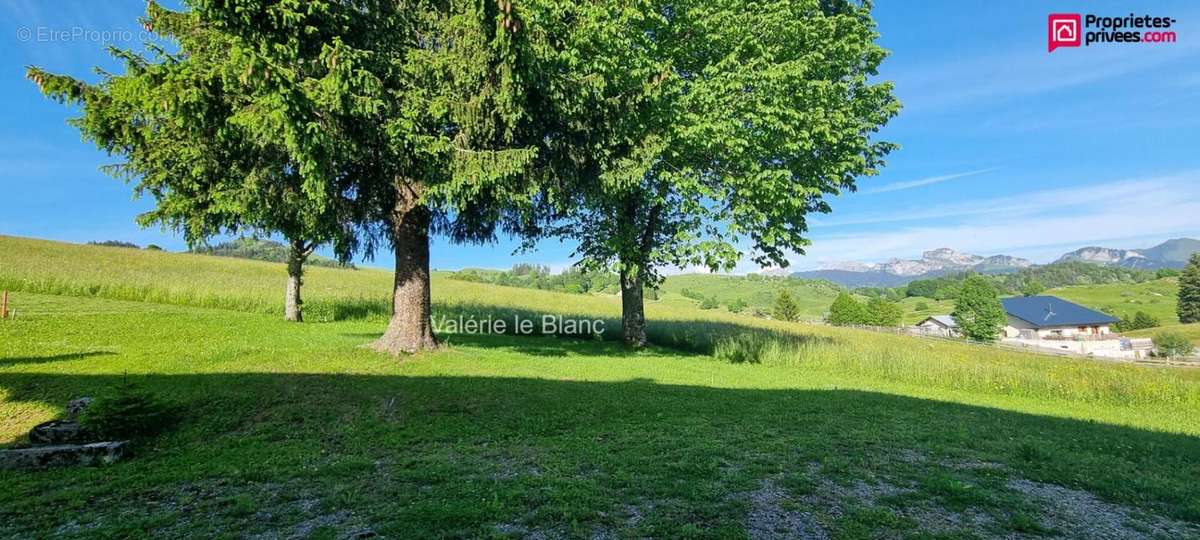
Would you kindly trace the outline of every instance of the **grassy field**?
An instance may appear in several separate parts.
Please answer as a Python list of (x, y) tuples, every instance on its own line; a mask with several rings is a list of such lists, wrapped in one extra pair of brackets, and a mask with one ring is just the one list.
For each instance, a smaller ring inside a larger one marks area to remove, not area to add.
[(1057, 296), (1096, 309), (1104, 310), (1119, 316), (1132, 316), (1138, 311), (1143, 311), (1159, 319), (1162, 325), (1178, 324), (1178, 317), (1176, 312), (1178, 289), (1178, 278), (1165, 278), (1141, 283), (1133, 283), (1075, 286), (1050, 289), (1044, 293)]
[(1200, 345), (1200, 323), (1192, 323), (1190, 324), (1177, 324), (1129, 332), (1128, 335), (1135, 337), (1152, 337), (1156, 334), (1167, 331), (1172, 332), (1179, 333), (1198, 345)]
[[(682, 294), (685, 289), (707, 297), (715, 297), (721, 304), (720, 310), (724, 310), (730, 301), (740, 298), (749, 305), (745, 313), (753, 313), (756, 309), (769, 314), (781, 290), (788, 290), (796, 300), (803, 320), (818, 321), (824, 316), (839, 290), (835, 287), (819, 281), (770, 279), (766, 280), (748, 279), (744, 276), (734, 276), (703, 274), (689, 274), (670, 277), (664, 282), (660, 299), (664, 304), (684, 308), (697, 306), (699, 302)], [(1131, 317), (1140, 310), (1158, 318), (1163, 325), (1177, 324), (1176, 303), (1178, 283), (1176, 278), (1167, 278), (1140, 283), (1088, 285), (1055, 288), (1044, 292), (1096, 309), (1102, 309), (1120, 316), (1127, 315)], [(904, 311), (903, 324), (914, 324), (931, 315), (948, 314), (953, 311), (953, 300), (936, 300), (920, 297), (909, 297), (898, 302)], [(928, 308), (920, 311), (917, 306), (923, 302)]]
[[(1018, 354), (985, 347), (759, 319), (660, 304), (649, 306), (651, 349), (631, 354), (610, 341), (533, 336), (443, 335), (448, 348), (399, 361), (361, 347), (382, 332), (383, 321), (370, 317), (303, 325), (283, 323), (272, 308), (283, 266), (189, 255), (153, 254), (1, 238), (0, 281), (12, 288), (18, 319), (0, 323), (0, 444), (19, 444), (30, 426), (61, 414), (67, 399), (101, 391), (127, 378), (152, 389), (179, 406), (180, 420), (170, 433), (135, 445), (135, 458), (109, 467), (0, 473), (0, 537), (346, 537), (368, 531), (384, 537), (658, 537), (757, 538), (803, 536), (842, 538), (1199, 537), (1200, 372)], [(491, 286), (434, 278), (436, 316), (457, 314), (525, 316), (559, 312), (612, 320), (620, 309), (616, 299)], [(363, 301), (363, 285), (383, 272), (335, 270), (313, 274), (314, 296), (334, 310)], [(147, 254), (166, 257), (155, 262), (128, 263)], [(27, 242), (38, 250), (14, 249), (13, 242)], [(121, 288), (122, 275), (137, 287)]]
[[(283, 315), (282, 298), (286, 277), (279, 274), (281, 264), (243, 259), (72, 244), (0, 235), (0, 289), (230, 309), (258, 313)], [(386, 318), (390, 308), (391, 272), (375, 269), (351, 270), (313, 266), (306, 268), (304, 294), (306, 318), (316, 321), (362, 317)]]
[(730, 302), (739, 299), (746, 303), (746, 313), (753, 313), (756, 309), (770, 314), (780, 293), (786, 289), (796, 301), (804, 320), (820, 320), (838, 293), (838, 288), (827, 283), (817, 281), (779, 278), (755, 279), (744, 276), (703, 274), (686, 274), (667, 277), (662, 286), (660, 297), (664, 302), (673, 302), (679, 305), (697, 305), (698, 301), (683, 296), (683, 291), (687, 290), (707, 298), (716, 298), (721, 305), (721, 310), (726, 309)]

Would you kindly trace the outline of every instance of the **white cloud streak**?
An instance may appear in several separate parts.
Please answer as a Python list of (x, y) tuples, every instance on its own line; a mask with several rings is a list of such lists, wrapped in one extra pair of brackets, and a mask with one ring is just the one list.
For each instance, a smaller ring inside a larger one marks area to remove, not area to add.
[(864, 194), (875, 194), (892, 192), (916, 188), (945, 182), (956, 179), (974, 176), (998, 170), (998, 166), (984, 169), (924, 178), (910, 181), (897, 182), (863, 190), (858, 193)]
[[(914, 215), (902, 210), (893, 215), (844, 220), (836, 225), (871, 223), (912, 223), (885, 228), (845, 234), (815, 235), (806, 256), (792, 258), (792, 266), (797, 269), (811, 269), (828, 262), (850, 260), (877, 261), (895, 257), (915, 257), (925, 250), (944, 247), (985, 255), (1000, 254), (1048, 257), (1053, 246), (1073, 246), (1068, 249), (1114, 240), (1156, 238), (1160, 241), (1170, 237), (1200, 234), (1200, 170), (1175, 175), (1044, 190), (1017, 195), (970, 201), (926, 209)], [(1109, 247), (1149, 247), (1123, 244)], [(936, 219), (946, 223), (928, 223)]]

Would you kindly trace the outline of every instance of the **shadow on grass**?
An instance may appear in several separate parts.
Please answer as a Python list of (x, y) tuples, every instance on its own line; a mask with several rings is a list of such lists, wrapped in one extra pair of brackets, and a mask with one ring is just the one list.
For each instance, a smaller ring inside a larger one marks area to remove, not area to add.
[(618, 341), (601, 339), (600, 337), (563, 337), (540, 335), (447, 334), (439, 334), (439, 339), (448, 346), (461, 346), (506, 351), (541, 357), (558, 357), (562, 358), (579, 355), (613, 357), (652, 356), (659, 353), (653, 349), (641, 351), (630, 350)]
[[(831, 337), (786, 332), (725, 321), (697, 320), (649, 320), (647, 324), (647, 338), (651, 344), (693, 354), (710, 355), (735, 363), (757, 363), (770, 354), (786, 356), (791, 352), (817, 345), (836, 345), (840, 341)], [(460, 320), (501, 320), (506, 322), (504, 335), (550, 335), (578, 340), (620, 341), (620, 318), (573, 313), (568, 309), (557, 313), (471, 303), (435, 304), (433, 316), (435, 331), (441, 326), (459, 323)], [(588, 327), (601, 327), (602, 331), (594, 334), (563, 332), (561, 322), (548, 327), (541, 322), (545, 316), (558, 317), (557, 320), (600, 321)], [(531, 331), (518, 332), (516, 321), (532, 321)]]
[(85, 352), (67, 353), (53, 355), (30, 357), (10, 357), (0, 358), (0, 367), (22, 364), (36, 364), (68, 361), (91, 357), (113, 355), (116, 353), (109, 351), (89, 351)]
[[(1193, 481), (1200, 476), (1200, 438), (864, 391), (731, 389), (657, 384), (647, 378), (618, 382), (582, 382), (520, 378), (246, 374), (128, 376), (177, 404), (186, 412), (177, 430), (138, 450), (136, 459), (107, 468), (0, 473), (0, 519), (35, 537), (72, 522), (135, 523), (145, 532), (175, 521), (160, 514), (185, 503), (222, 531), (244, 531), (267, 526), (252, 510), (268, 513), (292, 500), (314, 500), (369, 521), (378, 534), (404, 536), (489, 536), (499, 524), (518, 523), (529, 530), (562, 531), (577, 527), (624, 527), (635, 536), (678, 536), (691, 529), (700, 536), (737, 535), (749, 506), (744, 496), (771, 478), (802, 492), (814, 489), (813, 466), (837, 483), (859, 480), (917, 486), (932, 474), (971, 505), (1006, 513), (1015, 502), (1004, 497), (1008, 478), (1026, 478), (1086, 490), (1103, 498), (1187, 520), (1200, 520), (1200, 494)], [(31, 401), (56, 404), (118, 384), (123, 376), (0, 373), (0, 387), (10, 404)], [(632, 505), (645, 519), (632, 525), (618, 517)], [(64, 512), (62, 503), (87, 500), (87, 505)], [(209, 485), (199, 502), (187, 489)], [(951, 504), (936, 494), (926, 495), (935, 504)]]

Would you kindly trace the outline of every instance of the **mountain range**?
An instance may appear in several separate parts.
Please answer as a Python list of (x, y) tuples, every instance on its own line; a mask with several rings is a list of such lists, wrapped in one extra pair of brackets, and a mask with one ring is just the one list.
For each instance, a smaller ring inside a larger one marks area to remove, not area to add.
[(1078, 261), (1140, 269), (1182, 268), (1192, 254), (1200, 250), (1200, 240), (1188, 238), (1171, 239), (1151, 248), (1141, 249), (1116, 249), (1092, 246), (1086, 247), (1064, 254), (1056, 262)]
[[(904, 285), (914, 280), (936, 277), (956, 272), (973, 271), (984, 273), (1007, 273), (1034, 266), (1029, 260), (1006, 255), (983, 256), (960, 252), (946, 247), (924, 252), (921, 258), (914, 260), (894, 259), (881, 263), (868, 263), (853, 261), (830, 263), (817, 270), (793, 273), (792, 276), (808, 279), (824, 279), (849, 287), (892, 287)], [(1180, 237), (1146, 249), (1117, 249), (1091, 246), (1078, 249), (1062, 255), (1054, 262), (1067, 262), (1076, 261), (1138, 269), (1182, 268), (1190, 255), (1200, 251), (1200, 240)]]

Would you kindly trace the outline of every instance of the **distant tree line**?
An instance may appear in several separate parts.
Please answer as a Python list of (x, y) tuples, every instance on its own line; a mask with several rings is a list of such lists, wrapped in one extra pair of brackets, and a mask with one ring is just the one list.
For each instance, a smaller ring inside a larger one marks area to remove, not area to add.
[[(222, 242), (214, 246), (205, 245), (193, 247), (190, 252), (200, 254), (240, 258), (281, 263), (287, 263), (291, 255), (291, 248), (275, 241), (248, 237)], [(317, 266), (344, 268), (356, 268), (353, 264), (311, 254), (306, 261), (306, 264)]]
[(578, 268), (569, 268), (558, 274), (552, 274), (550, 267), (520, 262), (507, 271), (484, 271), (469, 269), (453, 272), (450, 277), (457, 280), (486, 283), (498, 285), (580, 294), (597, 293), (614, 294), (619, 292), (619, 278), (615, 273), (599, 271), (589, 271)]
[(148, 251), (164, 251), (161, 247), (155, 244), (148, 244), (143, 248), (135, 243), (117, 240), (107, 240), (103, 241), (89, 241), (87, 245), (124, 248), (133, 249), (144, 249)]
[(858, 325), (888, 327), (899, 326), (904, 312), (898, 303), (881, 296), (870, 297), (864, 304), (847, 292), (843, 292), (838, 295), (830, 306), (826, 319), (828, 323), (837, 326), (847, 326)]
[(1071, 261), (1023, 269), (1015, 273), (1003, 274), (979, 274), (968, 272), (912, 281), (905, 286), (888, 289), (869, 289), (867, 294), (890, 297), (921, 297), (939, 300), (951, 300), (957, 298), (963, 284), (968, 277), (977, 275), (988, 281), (1001, 295), (1036, 295), (1048, 288), (1078, 285), (1125, 283), (1139, 283), (1179, 274), (1177, 270), (1167, 269), (1152, 271), (1100, 265), (1082, 262)]

